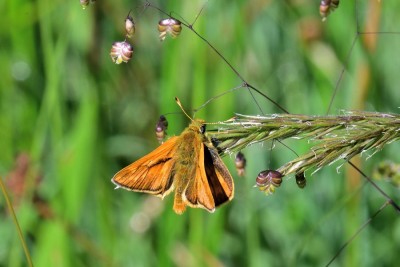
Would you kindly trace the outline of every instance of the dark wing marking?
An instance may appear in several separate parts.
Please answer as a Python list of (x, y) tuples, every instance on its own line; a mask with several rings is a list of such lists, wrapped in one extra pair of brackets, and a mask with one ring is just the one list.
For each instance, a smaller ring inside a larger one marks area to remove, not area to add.
[(232, 177), (229, 171), (222, 160), (219, 156), (217, 151), (214, 147), (206, 146), (205, 144), (204, 153), (205, 167), (207, 178), (211, 188), (215, 203), (215, 206), (218, 206), (232, 199), (234, 195), (234, 185)]

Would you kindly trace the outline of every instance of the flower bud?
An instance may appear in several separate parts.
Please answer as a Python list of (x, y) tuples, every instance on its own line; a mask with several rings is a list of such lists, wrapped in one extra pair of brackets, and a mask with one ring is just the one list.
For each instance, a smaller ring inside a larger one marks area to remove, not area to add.
[(306, 185), (307, 182), (305, 177), (304, 172), (300, 172), (302, 173), (297, 173), (295, 174), (296, 184), (297, 184), (299, 188), (303, 189)]
[(326, 20), (326, 19), (330, 13), (334, 11), (339, 6), (340, 0), (321, 0), (320, 7), (319, 6), (320, 14), (321, 16), (323, 21)]
[(235, 161), (235, 165), (237, 172), (239, 176), (244, 176), (245, 172), (246, 163), (246, 159), (243, 153), (240, 152), (236, 154)]
[(168, 127), (168, 122), (165, 116), (161, 115), (156, 125), (155, 132), (156, 132), (156, 136), (159, 142), (162, 143), (163, 143), (164, 138), (167, 133), (166, 131)]
[(128, 14), (128, 15), (125, 20), (125, 24), (126, 36), (128, 38), (132, 38), (132, 37), (135, 33), (135, 24), (132, 17)]
[(120, 64), (123, 62), (127, 63), (132, 57), (133, 52), (133, 48), (128, 42), (124, 41), (122, 42), (114, 42), (112, 45), (112, 47), (110, 53), (111, 58), (115, 64)]
[(260, 190), (265, 192), (267, 194), (273, 193), (276, 190), (274, 189), (278, 187), (281, 185), (283, 176), (280, 172), (273, 170), (264, 170), (259, 173), (256, 179), (256, 185)]
[(83, 9), (84, 9), (89, 5), (90, 1), (91, 0), (80, 0), (80, 3)]
[(160, 31), (160, 40), (163, 41), (165, 40), (167, 34), (171, 35), (173, 38), (177, 37), (180, 33), (182, 29), (181, 22), (178, 20), (171, 18), (166, 18), (168, 19), (163, 19), (159, 21), (158, 28), (159, 33)]

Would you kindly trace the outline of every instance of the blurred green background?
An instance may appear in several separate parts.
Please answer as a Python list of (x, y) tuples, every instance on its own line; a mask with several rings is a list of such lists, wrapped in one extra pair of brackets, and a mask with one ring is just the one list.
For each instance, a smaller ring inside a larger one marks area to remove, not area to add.
[[(154, 128), (160, 114), (170, 113), (168, 136), (178, 135), (189, 123), (173, 100), (177, 95), (189, 112), (209, 99), (242, 83), (221, 59), (188, 29), (184, 29), (178, 39), (167, 38), (162, 44), (158, 39), (157, 24), (162, 15), (153, 8), (143, 13), (140, 1), (99, 1), (83, 10), (78, 1), (15, 0), (0, 2), (0, 149), (0, 175), (5, 180), (35, 265), (40, 266), (324, 266), (367, 219), (384, 203), (385, 199), (358, 174), (348, 167), (329, 166), (312, 175), (307, 172), (308, 186), (301, 191), (289, 176), (273, 196), (266, 196), (253, 187), (257, 174), (263, 169), (275, 169), (296, 156), (291, 151), (279, 144), (270, 152), (271, 143), (253, 145), (244, 151), (248, 162), (245, 178), (237, 177), (233, 162), (234, 156), (224, 158), (235, 179), (235, 199), (212, 214), (196, 209), (190, 209), (180, 216), (173, 213), (171, 196), (163, 200), (143, 194), (114, 189), (110, 179), (118, 170), (157, 147)], [(356, 109), (384, 112), (398, 112), (399, 102), (400, 34), (357, 34), (357, 32), (400, 32), (399, 0), (342, 1), (339, 8), (323, 23), (320, 18), (318, 0), (273, 1), (269, 0), (233, 1), (210, 0), (194, 27), (219, 50), (246, 80), (293, 113), (325, 115), (335, 87), (343, 70), (330, 114), (341, 114), (342, 109)], [(363, 230), (334, 261), (332, 266), (394, 266), (400, 262), (400, 222), (398, 214), (389, 206)], [(195, 115), (210, 122), (225, 120), (236, 114), (261, 114), (248, 90), (240, 89), (216, 99)], [(2, 196), (0, 200), (0, 266), (26, 266), (23, 250)], [(111, 43), (124, 40), (124, 20), (130, 9), (136, 22), (133, 59), (127, 64), (114, 65), (109, 56)], [(167, 12), (173, 11), (191, 23), (206, 1), (151, 1)], [(370, 175), (377, 162), (387, 159), (399, 162), (399, 144), (392, 144), (370, 159), (364, 154), (359, 162), (366, 173)], [(264, 114), (282, 112), (261, 96), (254, 94)], [(378, 185), (396, 201), (400, 202), (399, 189), (379, 180)], [(290, 140), (285, 143), (299, 154), (308, 150), (307, 141)]]

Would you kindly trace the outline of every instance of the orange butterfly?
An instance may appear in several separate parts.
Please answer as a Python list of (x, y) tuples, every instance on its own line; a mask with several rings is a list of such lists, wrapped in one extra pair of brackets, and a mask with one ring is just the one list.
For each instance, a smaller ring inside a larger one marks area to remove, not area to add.
[[(204, 208), (210, 212), (214, 212), (215, 208), (224, 203), (232, 199), (234, 195), (234, 185), (232, 177), (209, 138), (205, 136), (205, 126), (203, 120), (192, 120), (192, 123), (184, 130), (180, 136), (176, 136), (171, 138), (147, 155), (119, 171), (112, 179), (113, 183), (120, 187), (130, 190), (153, 194), (159, 197), (163, 198), (175, 189), (174, 205), (173, 208), (177, 214), (182, 214), (188, 206), (196, 208)], [(180, 101), (176, 99), (180, 106)]]

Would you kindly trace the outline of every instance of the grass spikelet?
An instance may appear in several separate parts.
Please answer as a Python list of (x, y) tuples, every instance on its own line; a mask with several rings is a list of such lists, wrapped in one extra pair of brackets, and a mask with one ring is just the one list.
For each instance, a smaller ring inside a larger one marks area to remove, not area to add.
[(216, 141), (216, 145), (221, 154), (235, 153), (252, 144), (275, 139), (282, 140), (290, 138), (301, 139), (308, 139), (314, 144), (308, 153), (300, 156), (277, 169), (281, 174), (301, 173), (313, 168), (319, 169), (342, 159), (347, 161), (356, 155), (369, 151), (373, 154), (379, 151), (386, 145), (400, 138), (400, 116), (396, 114), (381, 113), (360, 111), (345, 111), (341, 116), (313, 116), (289, 114), (275, 114), (267, 116), (257, 116), (239, 115), (229, 120), (220, 123), (220, 129), (208, 132), (209, 136)]

